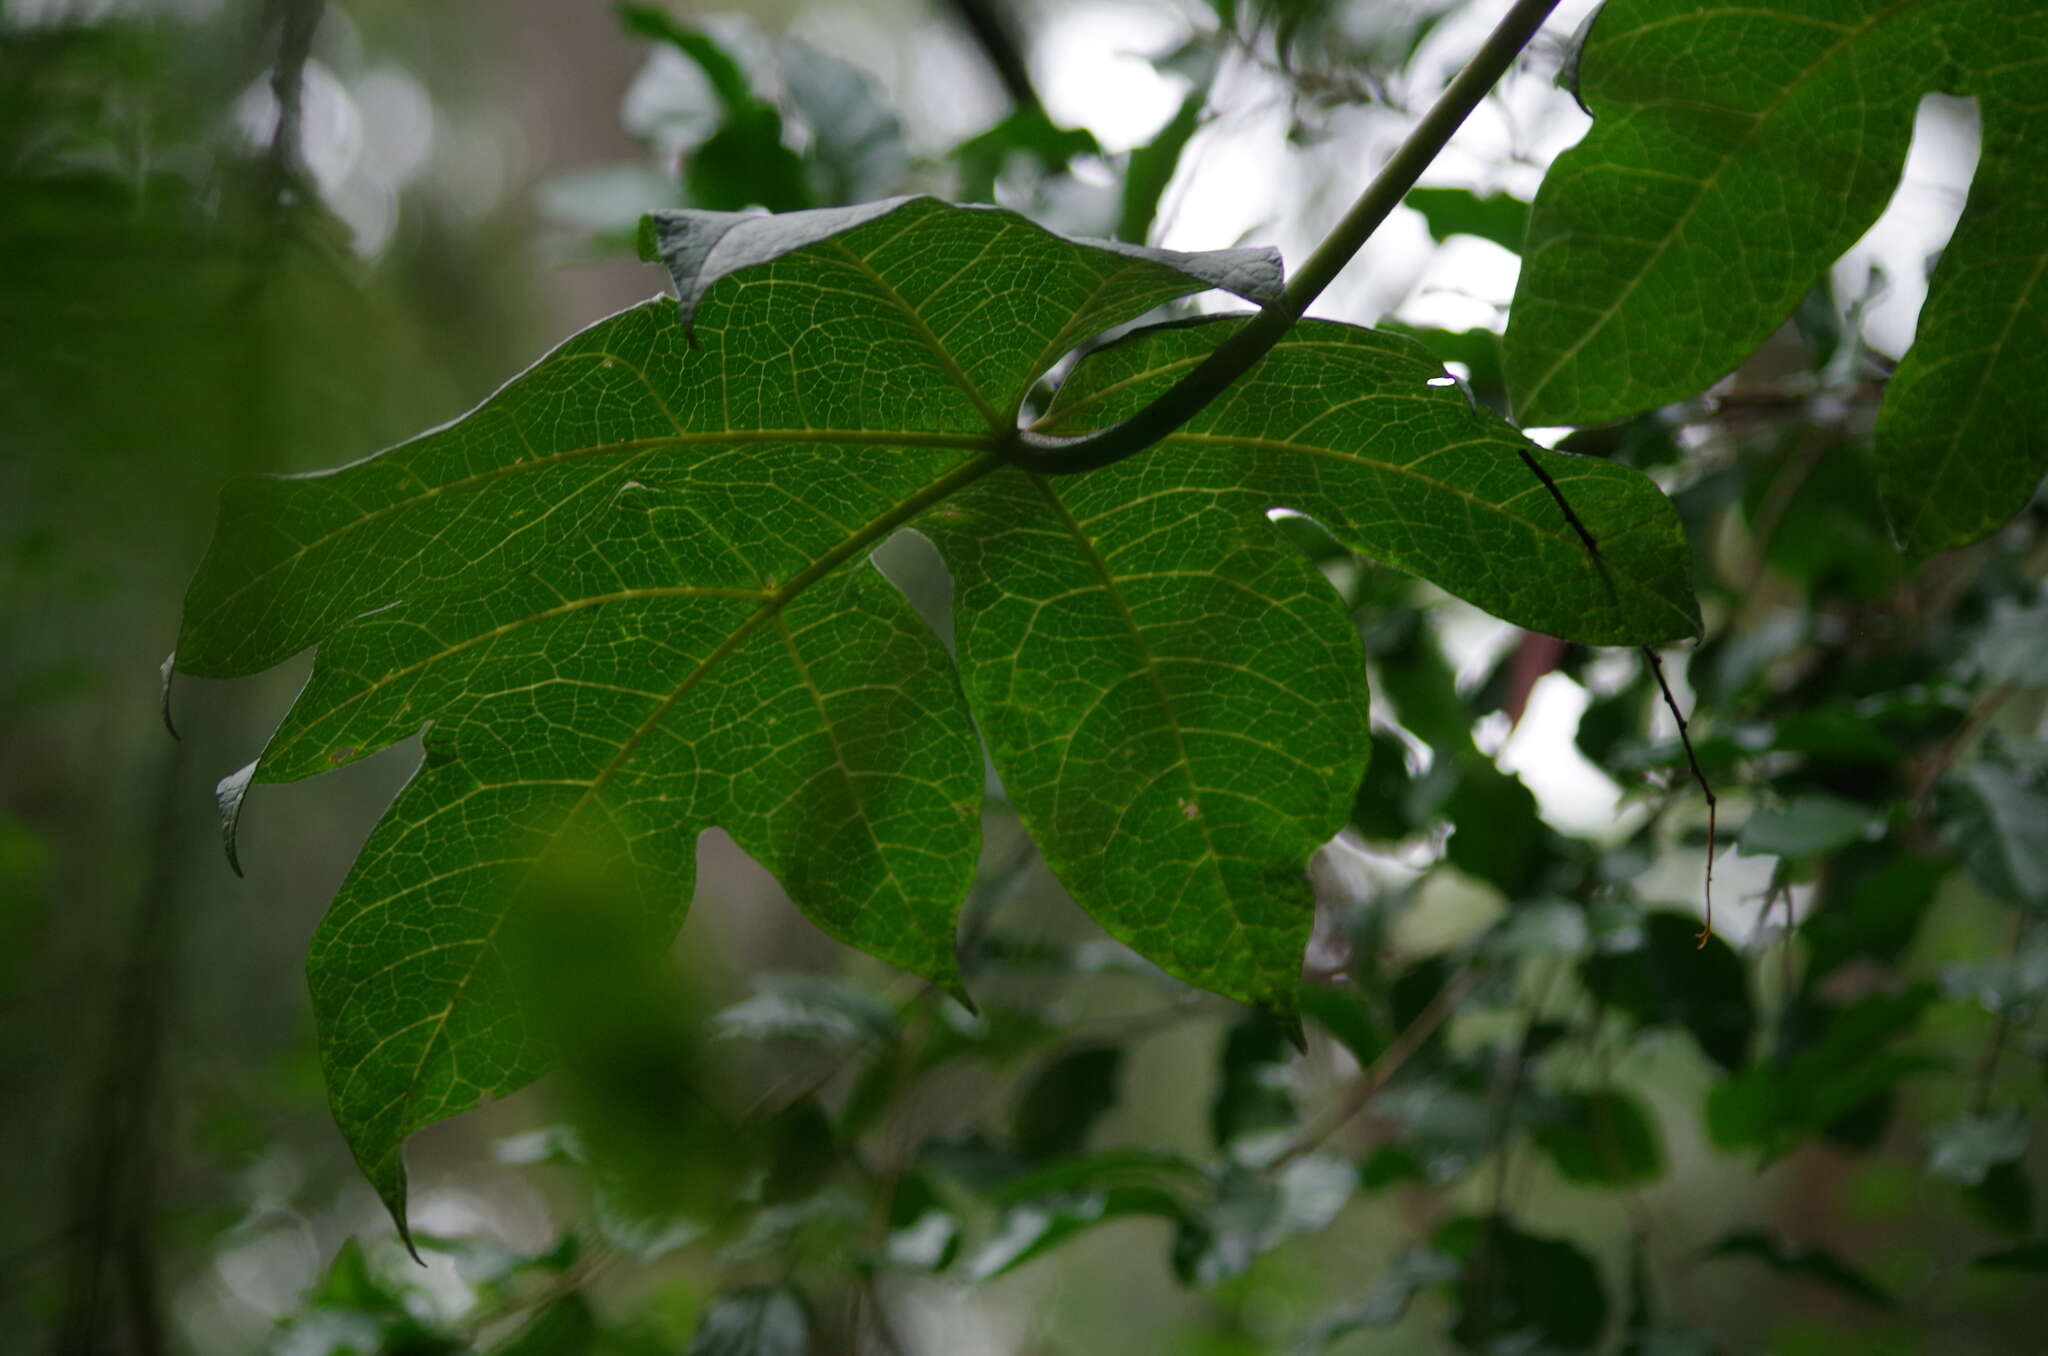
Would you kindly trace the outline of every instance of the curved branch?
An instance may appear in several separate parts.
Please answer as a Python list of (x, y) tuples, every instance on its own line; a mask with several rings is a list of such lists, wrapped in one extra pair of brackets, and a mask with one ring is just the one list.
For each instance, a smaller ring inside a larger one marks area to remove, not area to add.
[(997, 450), (1010, 463), (1037, 474), (1072, 474), (1097, 469), (1142, 451), (1180, 428), (1253, 366), (1280, 341), (1406, 195), (1481, 100), (1511, 66), (1554, 9), (1559, 0), (1518, 0), (1460, 74), (1436, 101), (1341, 220), (1292, 277), (1281, 294), (1232, 332), (1205, 360), (1141, 410), (1110, 428), (1079, 437), (1049, 435), (1021, 428), (1003, 438)]

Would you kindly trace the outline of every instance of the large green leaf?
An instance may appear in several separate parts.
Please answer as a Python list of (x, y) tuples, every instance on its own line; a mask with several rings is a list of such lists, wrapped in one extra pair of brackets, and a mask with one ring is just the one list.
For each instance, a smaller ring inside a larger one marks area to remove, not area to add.
[(1780, 324), (1831, 263), (1875, 221), (1897, 184), (1919, 99), (1932, 91), (1976, 98), (1982, 111), (1982, 155), (1962, 218), (1933, 278), (1914, 345), (1890, 383), (1878, 425), (1879, 489), (1899, 543), (1916, 554), (1965, 543), (1986, 534), (2027, 502), (2048, 463), (2048, 384), (2039, 380), (2040, 355), (2048, 346), (2048, 183), (2039, 148), (2048, 137), (2048, 4), (2041, 0), (1764, 0), (1739, 6), (1702, 6), (1690, 0), (1610, 0), (1593, 26), (1579, 64), (1579, 95), (1596, 116), (1590, 135), (1553, 165), (1536, 200), (1505, 349), (1516, 411), (1530, 424), (1602, 423), (1696, 393), (1736, 366)]
[[(1533, 450), (1503, 423), (1472, 408), (1413, 343), (1337, 325), (1311, 325), (1168, 445), (1089, 476), (1037, 479), (1007, 466), (997, 449), (1039, 377), (1082, 341), (1172, 298), (1218, 284), (1257, 298), (1277, 285), (1277, 260), (1262, 250), (1192, 256), (1062, 240), (1009, 213), (915, 199), (775, 217), (687, 212), (654, 223), (683, 307), (652, 301), (586, 329), (464, 419), (367, 460), (322, 475), (237, 481), (188, 600), (177, 668), (214, 677), (251, 673), (318, 642), (314, 675), (260, 759), (222, 787), (230, 847), (245, 790), (341, 766), (425, 730), (425, 763), (372, 835), (314, 940), (308, 964), (331, 1100), (360, 1163), (402, 1218), (401, 1143), (415, 1129), (523, 1085), (547, 1062), (506, 959), (507, 930), (535, 890), (603, 887), (635, 900), (655, 946), (681, 921), (699, 831), (720, 825), (830, 934), (960, 993), (952, 925), (975, 868), (983, 771), (975, 725), (1050, 864), (1104, 926), (1183, 979), (1288, 1015), (1312, 915), (1306, 857), (1342, 825), (1369, 746), (1359, 642), (1337, 596), (1267, 521), (1276, 506), (1313, 513), (1349, 544), (1430, 578), (1517, 622), (1601, 642), (1663, 641), (1694, 629), (1683, 542), (1666, 500), (1634, 471)], [(1149, 331), (1083, 360), (1053, 421), (1065, 431), (1113, 418), (1223, 333), (1213, 324)], [(914, 524), (936, 541), (957, 578), (958, 667), (866, 556), (895, 530)], [(1602, 543), (1593, 560), (1522, 462), (1540, 457)]]

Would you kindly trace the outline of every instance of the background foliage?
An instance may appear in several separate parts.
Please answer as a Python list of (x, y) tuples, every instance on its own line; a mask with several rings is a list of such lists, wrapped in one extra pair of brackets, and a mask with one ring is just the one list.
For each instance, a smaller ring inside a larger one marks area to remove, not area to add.
[[(1845, 218), (1748, 338), (1671, 387), (1543, 418), (1626, 421), (1564, 434), (1562, 445), (1669, 490), (1690, 541), (1707, 639), (1664, 658), (1723, 806), (1716, 937), (1696, 946), (1704, 816), (1644, 660), (1507, 628), (1296, 517), (1279, 526), (1336, 591), (1369, 656), (1374, 756), (1343, 836), (1318, 856), (1299, 1055), (1282, 1026), (1160, 974), (1071, 909), (996, 789), (959, 936), (977, 1014), (817, 939), (726, 843), (706, 840), (696, 913), (670, 958), (606, 880), (566, 874), (526, 937), (559, 1070), (536, 1091), (421, 1137), (414, 1155), (416, 1268), (398, 1247), (326, 1120), (296, 959), (400, 768), (373, 759), (329, 788), (265, 792), (238, 888), (207, 848), (211, 749), (259, 747), (291, 685), (179, 685), (180, 745), (153, 729), (147, 693), (213, 492), (225, 473), (340, 463), (462, 410), (559, 333), (652, 286), (593, 262), (556, 275), (525, 261), (623, 254), (646, 207), (828, 206), (914, 188), (1008, 203), (1059, 229), (1156, 241), (1234, 135), (1267, 128), (1314, 218), (1326, 159), (1341, 200), (1366, 142), (1424, 100), (1492, 15), (1450, 7), (1263, 6), (1178, 14), (1154, 61), (1172, 91), (1155, 132), (1120, 147), (1041, 99), (1005, 33), (1056, 31), (1061, 15), (960, 8), (940, 45), (959, 70), (950, 123), (913, 80), (882, 89), (833, 54), (826, 19), (708, 27), (648, 10), (554, 16), (428, 17), (370, 6), (141, 13), (8, 12), (0, 36), (7, 408), (0, 880), (13, 1240), (0, 1323), (58, 1351), (1089, 1351), (1134, 1340), (1187, 1351), (2025, 1349), (2044, 1248), (2036, 1204), (2046, 988), (2041, 509), (2030, 506), (1979, 544), (1919, 563), (1888, 545), (1902, 498), (1871, 466), (1899, 464), (1892, 350), (1873, 346), (1881, 289), (1811, 281), (1862, 227)], [(1424, 241), (1519, 248), (1542, 141), (1510, 134), (1413, 205), (1404, 288), (1332, 297), (1333, 315), (1367, 321), (1415, 288), (1394, 321), (1498, 409), (1530, 402), (1518, 306), (1504, 361), (1488, 296), (1433, 308)], [(526, 42), (593, 119), (642, 59), (623, 111), (641, 146), (528, 123), (528, 168), (506, 163), (501, 122)], [(1983, 481), (2018, 504), (2041, 444), (2001, 348), (1971, 367), (1994, 410)], [(1540, 45), (1488, 116), (1570, 125), (1557, 42)], [(1984, 112), (1980, 184), (2032, 181), (1996, 89), (1943, 80)], [(917, 542), (894, 543), (883, 568), (945, 639), (945, 574)], [(2023, 339), (2040, 312), (1980, 260), (1968, 275)], [(1895, 163), (1921, 74), (1880, 109)], [(1523, 289), (1543, 296), (1545, 214), (1539, 195)], [(1984, 16), (1948, 5), (1895, 41)], [(1609, 125), (1596, 62), (1577, 91)], [(1867, 225), (1889, 181), (1844, 208)]]

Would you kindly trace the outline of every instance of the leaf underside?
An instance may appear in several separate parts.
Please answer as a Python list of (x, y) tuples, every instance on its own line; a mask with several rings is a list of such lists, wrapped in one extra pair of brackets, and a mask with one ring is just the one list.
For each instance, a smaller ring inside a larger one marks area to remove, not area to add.
[(1589, 135), (1551, 168), (1535, 202), (1504, 352), (1516, 412), (1526, 425), (1602, 423), (1696, 394), (1734, 368), (1778, 327), (1828, 267), (1874, 223), (1898, 184), (1919, 100), (1930, 92), (1975, 98), (1982, 117), (1982, 153), (1960, 222), (1933, 275), (1914, 343), (1889, 383), (1877, 427), (1877, 486), (1898, 543), (1915, 556), (1968, 543), (1990, 532), (2028, 502), (2048, 465), (2048, 385), (2039, 378), (2048, 340), (2048, 179), (2040, 149), (2048, 138), (2048, 6), (2043, 0), (1767, 0), (1738, 7), (1699, 6), (1690, 0), (1610, 0), (1594, 25), (1579, 63), (1579, 95), (1596, 117)]
[[(549, 889), (605, 887), (636, 905), (656, 946), (682, 921), (700, 831), (721, 826), (831, 935), (964, 996), (953, 950), (954, 917), (977, 865), (984, 741), (1014, 803), (1067, 888), (1110, 931), (1189, 983), (1287, 1013), (1313, 913), (1306, 857), (1342, 825), (1369, 747), (1358, 634), (1335, 594), (1267, 520), (1275, 507), (1312, 514), (1342, 540), (1521, 624), (1603, 644), (1664, 641), (1696, 631), (1683, 539), (1668, 504), (1647, 479), (1617, 466), (1539, 451), (1467, 400), (1413, 342), (1337, 324), (1308, 324), (1185, 431), (1141, 456), (1083, 477), (1029, 477), (992, 450), (1042, 372), (1093, 336), (1218, 282), (1258, 298), (1278, 282), (1272, 256), (1246, 250), (1186, 256), (1061, 240), (1011, 213), (915, 200), (777, 217), (684, 214), (658, 223), (690, 322), (665, 300), (631, 308), (578, 334), (460, 421), (326, 474), (236, 481), (188, 600), (176, 667), (217, 677), (254, 673), (317, 643), (313, 676), (255, 765), (223, 787), (230, 836), (247, 787), (309, 777), (424, 732), (424, 762), (370, 837), (310, 947), (309, 972), (331, 1104), (358, 1160), (402, 1225), (406, 1136), (537, 1076), (549, 1052), (524, 1007), (508, 941), (524, 902)], [(1208, 349), (1229, 326), (1221, 322), (1145, 330), (1083, 358), (1062, 389), (1050, 426), (1080, 432), (1120, 416)], [(952, 657), (866, 557), (903, 527), (928, 534), (955, 577), (959, 651)], [(1592, 560), (1522, 460), (1540, 459), (1602, 543)]]

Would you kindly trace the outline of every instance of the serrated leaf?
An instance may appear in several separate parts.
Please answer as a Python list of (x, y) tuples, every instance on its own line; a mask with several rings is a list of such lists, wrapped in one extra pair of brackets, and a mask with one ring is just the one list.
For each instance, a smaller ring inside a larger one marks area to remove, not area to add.
[(1601, 423), (1696, 393), (1736, 366), (1784, 320), (1827, 267), (1875, 221), (1897, 185), (1919, 99), (1931, 91), (1976, 98), (1983, 116), (1982, 155), (1962, 218), (1933, 277), (1913, 347), (1891, 381), (1877, 427), (1879, 488), (1896, 537), (1910, 553), (1926, 553), (1980, 538), (2027, 502), (2048, 463), (2048, 385), (2038, 380), (2039, 355), (2048, 345), (2048, 247), (2037, 227), (2048, 207), (2037, 147), (2048, 134), (2048, 111), (2037, 95), (2048, 74), (2048, 5), (2036, 0), (1767, 0), (1738, 8), (1698, 6), (1689, 0), (1616, 0), (1602, 8), (1580, 57), (1578, 94), (1596, 118), (1587, 139), (1555, 162), (1536, 199), (1506, 346), (1513, 403), (1525, 423)]
[[(1664, 640), (1694, 626), (1684, 547), (1668, 503), (1635, 472), (1554, 456), (1553, 473), (1603, 543), (1592, 563), (1521, 462), (1518, 435), (1428, 380), (1438, 369), (1408, 343), (1334, 325), (1311, 326), (1170, 443), (1105, 471), (1053, 481), (1010, 470), (998, 450), (1038, 378), (1074, 346), (1169, 299), (1220, 283), (1257, 298), (1278, 283), (1277, 260), (1262, 250), (1192, 255), (1062, 240), (1008, 212), (911, 199), (780, 217), (669, 213), (655, 224), (688, 324), (657, 300), (580, 333), (465, 419), (332, 473), (235, 481), (188, 601), (177, 666), (217, 677), (253, 672), (318, 642), (313, 678), (228, 806), (230, 839), (242, 789), (314, 775), (425, 731), (425, 763), (379, 824), (315, 937), (308, 965), (331, 1101), (361, 1165), (402, 1220), (401, 1143), (415, 1129), (523, 1085), (548, 1061), (505, 971), (500, 932), (535, 889), (602, 891), (639, 911), (651, 947), (671, 936), (689, 896), (696, 834), (720, 825), (830, 934), (959, 993), (952, 920), (974, 874), (983, 769), (968, 702), (1011, 795), (1063, 883), (1107, 928), (1182, 979), (1286, 1013), (1313, 911), (1304, 864), (1342, 822), (1361, 771), (1367, 720), (1356, 636), (1336, 595), (1266, 521), (1269, 508), (1299, 505), (1360, 546), (1532, 624), (1596, 640)], [(1216, 325), (1150, 332), (1085, 359), (1061, 395), (1060, 429), (1092, 428), (1224, 332)], [(865, 557), (896, 529), (915, 525), (936, 541), (958, 579), (959, 665)]]

